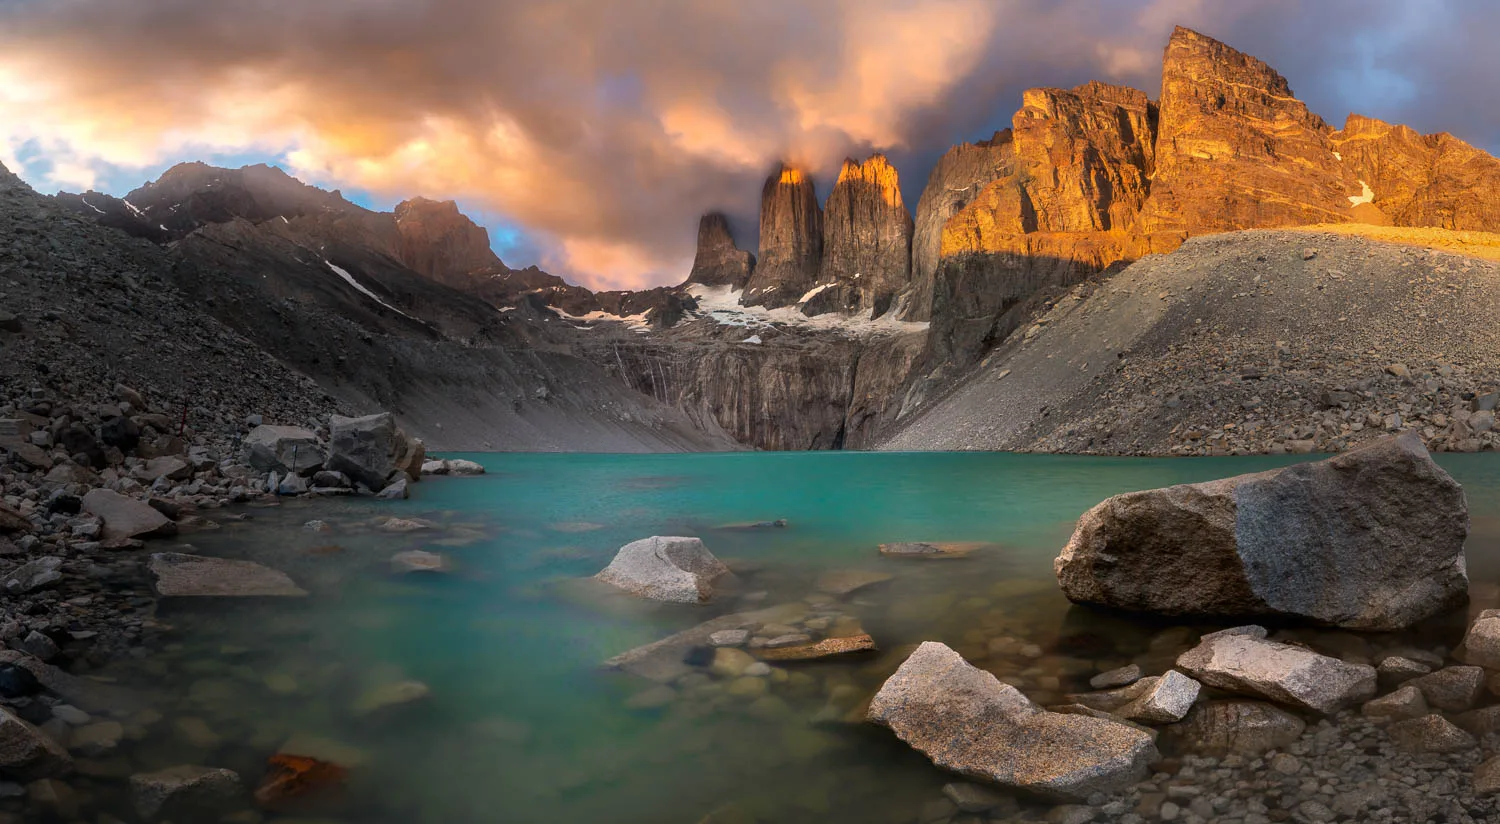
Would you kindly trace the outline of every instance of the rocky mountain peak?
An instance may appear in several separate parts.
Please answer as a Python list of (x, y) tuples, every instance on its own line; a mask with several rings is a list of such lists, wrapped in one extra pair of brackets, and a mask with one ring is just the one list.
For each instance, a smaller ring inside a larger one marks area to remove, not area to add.
[(1350, 220), (1347, 188), (1352, 184), (1334, 156), (1327, 124), (1294, 97), (1286, 79), (1262, 61), (1197, 32), (1179, 27), (1173, 34), (1164, 55), (1155, 176), (1145, 220), (1147, 231), (1163, 236), (1152, 245), (1170, 249), (1186, 235), (1254, 227), (1273, 227)]
[(826, 311), (856, 311), (884, 315), (893, 300), (910, 283), (910, 259), (913, 222), (902, 201), (897, 171), (882, 154), (876, 153), (861, 163), (847, 158), (827, 202), (824, 224), (823, 257), (818, 286), (823, 290), (803, 309), (811, 315)]
[(757, 267), (748, 282), (742, 302), (747, 305), (762, 305), (772, 308), (795, 304), (816, 282), (822, 255), (822, 214), (811, 177), (801, 169), (789, 164), (784, 164), (768, 177), (763, 188), (760, 215), (760, 247)]
[(454, 200), (434, 201), (420, 196), (399, 203), (393, 212), (400, 238), (400, 257), (403, 263), (413, 270), (455, 288), (463, 288), (476, 274), (493, 273), (504, 269), (504, 265), (492, 250), (487, 231), (462, 214)]
[(755, 255), (738, 248), (732, 236), (726, 216), (719, 212), (709, 212), (700, 219), (697, 238), (697, 248), (693, 265), (688, 281), (711, 286), (729, 286), (735, 289), (743, 289), (755, 266)]

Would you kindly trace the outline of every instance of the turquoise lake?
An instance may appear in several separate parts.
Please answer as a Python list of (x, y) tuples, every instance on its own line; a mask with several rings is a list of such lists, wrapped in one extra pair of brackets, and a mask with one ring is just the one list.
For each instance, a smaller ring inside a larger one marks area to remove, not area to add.
[[(136, 770), (190, 762), (232, 767), (256, 784), (269, 756), (293, 737), (351, 764), (348, 789), (336, 803), (296, 815), (324, 821), (443, 824), (593, 822), (695, 824), (716, 810), (759, 822), (911, 822), (951, 778), (881, 729), (857, 723), (859, 708), (917, 641), (941, 640), (1045, 705), (1084, 687), (1091, 674), (1135, 661), (1161, 672), (1175, 655), (1173, 626), (1073, 607), (1057, 592), (1050, 565), (1082, 511), (1118, 492), (1215, 478), (1294, 463), (1294, 458), (1125, 459), (980, 453), (824, 453), (654, 455), (466, 454), (489, 468), (485, 477), (425, 479), (403, 503), (328, 499), (206, 513), (222, 526), (182, 537), (200, 553), (250, 559), (286, 570), (311, 597), (240, 605), (163, 606), (159, 619), (174, 626), (167, 648), (146, 659), (123, 662), (107, 673), (153, 695), (166, 717), (130, 754)], [(798, 615), (862, 626), (881, 650), (844, 659), (775, 666), (763, 685), (733, 683), (704, 672), (642, 700), (656, 683), (600, 667), (610, 657), (726, 613), (780, 606)], [(738, 575), (708, 606), (643, 603), (588, 580), (628, 541), (653, 535), (696, 535)], [(1494, 455), (1455, 455), (1439, 460), (1465, 486), (1474, 522), (1469, 542), (1472, 607), (1500, 606), (1500, 464)], [(883, 557), (877, 545), (897, 541), (981, 542), (968, 557), (934, 560)], [(453, 564), (445, 574), (395, 576), (389, 558), (406, 548), (439, 552)], [(820, 575), (853, 569), (892, 577), (843, 596), (820, 592)], [(370, 711), (373, 697), (404, 681), (421, 681), (431, 693), (411, 704)], [(430, 528), (396, 534), (379, 528), (391, 516), (428, 521)], [(1455, 620), (1424, 629), (1426, 643), (1454, 643)], [(728, 528), (783, 517), (787, 528)], [(303, 527), (313, 518), (330, 526), (320, 533)]]

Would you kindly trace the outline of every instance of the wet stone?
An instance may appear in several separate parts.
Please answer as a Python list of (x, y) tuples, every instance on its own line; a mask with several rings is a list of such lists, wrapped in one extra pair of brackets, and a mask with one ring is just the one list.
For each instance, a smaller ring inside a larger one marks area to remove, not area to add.
[(1091, 678), (1089, 684), (1093, 689), (1102, 690), (1126, 686), (1132, 684), (1140, 679), (1142, 675), (1140, 667), (1134, 663), (1126, 666), (1102, 673)]
[(1388, 734), (1399, 749), (1411, 753), (1444, 753), (1464, 751), (1478, 747), (1477, 741), (1469, 734), (1436, 713), (1418, 718), (1396, 722), (1388, 728)]
[(1365, 703), (1362, 708), (1363, 715), (1372, 718), (1386, 718), (1396, 720), (1416, 718), (1429, 714), (1430, 710), (1422, 692), (1415, 687), (1407, 685), (1388, 695), (1373, 699)]
[(1407, 684), (1420, 690), (1429, 705), (1445, 711), (1458, 712), (1472, 709), (1484, 689), (1485, 674), (1482, 668), (1475, 666), (1453, 666), (1410, 680)]

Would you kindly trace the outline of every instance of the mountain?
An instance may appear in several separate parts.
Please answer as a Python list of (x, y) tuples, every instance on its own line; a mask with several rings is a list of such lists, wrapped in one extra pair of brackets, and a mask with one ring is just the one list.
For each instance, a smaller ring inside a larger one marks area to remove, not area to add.
[(823, 255), (816, 288), (823, 290), (811, 300), (803, 301), (808, 315), (834, 310), (877, 317), (885, 314), (898, 294), (906, 290), (910, 282), (911, 250), (913, 221), (903, 203), (897, 171), (882, 154), (875, 154), (863, 162), (846, 159), (829, 197), (824, 216)]
[[(394, 410), (407, 428), (437, 449), (588, 449), (615, 451), (738, 448), (730, 437), (692, 422), (681, 412), (632, 390), (571, 350), (575, 334), (547, 305), (575, 288), (536, 270), (509, 271), (494, 257), (481, 230), (449, 204), (412, 200), (393, 213), (370, 211), (262, 165), (232, 171), (194, 163), (181, 165), (117, 201), (93, 195), (55, 198), (52, 203), (99, 219), (123, 212), (166, 229), (168, 244), (141, 248), (157, 262), (165, 287), (190, 309), (179, 322), (220, 324), (241, 336), (256, 354), (311, 382), (347, 411)], [(503, 313), (476, 294), (447, 285), (481, 285), (506, 282), (522, 296), (549, 291), (549, 301), (520, 300)], [(48, 224), (61, 235), (71, 224)], [(231, 369), (219, 381), (236, 380)]]
[[(1153, 321), (1178, 293), (1150, 298), (1158, 280), (1219, 302), (1196, 308), (1214, 322), (1304, 336), (1317, 334), (1282, 317), (1293, 305), (1249, 299), (1280, 275), (1264, 261), (1279, 260), (1299, 236), (1213, 241), (1220, 233), (1320, 225), (1403, 231), (1410, 228), (1500, 230), (1500, 161), (1449, 135), (1427, 135), (1353, 114), (1336, 131), (1296, 99), (1287, 80), (1261, 61), (1198, 33), (1178, 28), (1164, 50), (1162, 96), (1104, 83), (1027, 90), (1007, 130), (950, 149), (931, 171), (913, 216), (901, 198), (898, 170), (881, 154), (845, 161), (822, 203), (808, 171), (786, 163), (772, 171), (762, 189), (758, 254), (739, 247), (722, 213), (702, 216), (693, 267), (682, 285), (630, 292), (593, 292), (536, 268), (512, 269), (492, 253), (486, 232), (450, 203), (413, 198), (389, 213), (370, 211), (262, 165), (233, 171), (186, 163), (119, 200), (93, 192), (56, 198), (78, 215), (162, 246), (174, 288), (217, 320), (345, 404), (396, 408), (414, 430), (440, 443), (500, 442), (513, 448), (918, 448), (935, 445), (1109, 451), (1285, 448), (1308, 437), (1209, 438), (1200, 427), (1207, 414), (1192, 405), (1164, 432), (1102, 421), (1156, 402), (1114, 384), (1079, 385), (1079, 374), (1105, 379), (1127, 367), (1142, 386), (1180, 398), (1214, 398), (1153, 368), (1206, 377), (1233, 360), (1200, 347), (1205, 329), (1178, 316)], [(1363, 378), (1307, 374), (1277, 393), (1306, 406)], [(1241, 289), (1192, 279), (1152, 255), (1213, 267)], [(1388, 259), (1386, 246), (1352, 239), (1340, 242), (1340, 260)], [(1336, 303), (1310, 300), (1308, 323), (1338, 326), (1345, 314)], [(1398, 315), (1424, 296), (1396, 292), (1383, 310)], [(1485, 365), (1456, 391), (1484, 394)], [(1049, 377), (1035, 385), (1004, 378), (1024, 368)], [(1324, 274), (1339, 284), (1360, 266), (1348, 262)], [(1444, 441), (1457, 448), (1477, 440), (1458, 431)], [(1400, 350), (1372, 340), (1368, 349), (1396, 358)], [(1259, 417), (1262, 434), (1286, 428)]]

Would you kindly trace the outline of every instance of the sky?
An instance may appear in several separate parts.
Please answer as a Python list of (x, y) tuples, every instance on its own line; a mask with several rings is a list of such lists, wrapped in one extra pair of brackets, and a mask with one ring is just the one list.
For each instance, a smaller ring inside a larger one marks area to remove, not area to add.
[(498, 0), (0, 0), (0, 161), (41, 191), (97, 189), (121, 196), (180, 160), (201, 160), (231, 167), (264, 161), (377, 209), (414, 195), (453, 200), (489, 230), (498, 254), (513, 268), (534, 264), (593, 288), (635, 288), (683, 281), (689, 269), (699, 214), (725, 210), (742, 247), (754, 249), (760, 183), (784, 159), (811, 169), (825, 196), (842, 158), (884, 151), (896, 165), (911, 210), (934, 161), (954, 143), (982, 139), (1009, 124), (1025, 87), (1069, 87), (1094, 79), (1159, 91), (1161, 53), (1174, 24), (1188, 26), (1265, 60), (1287, 77), (1298, 96), (1337, 127), (1351, 111), (1433, 132), (1446, 130), (1493, 152), (1500, 144), (1500, 3), (1486, 0)]

